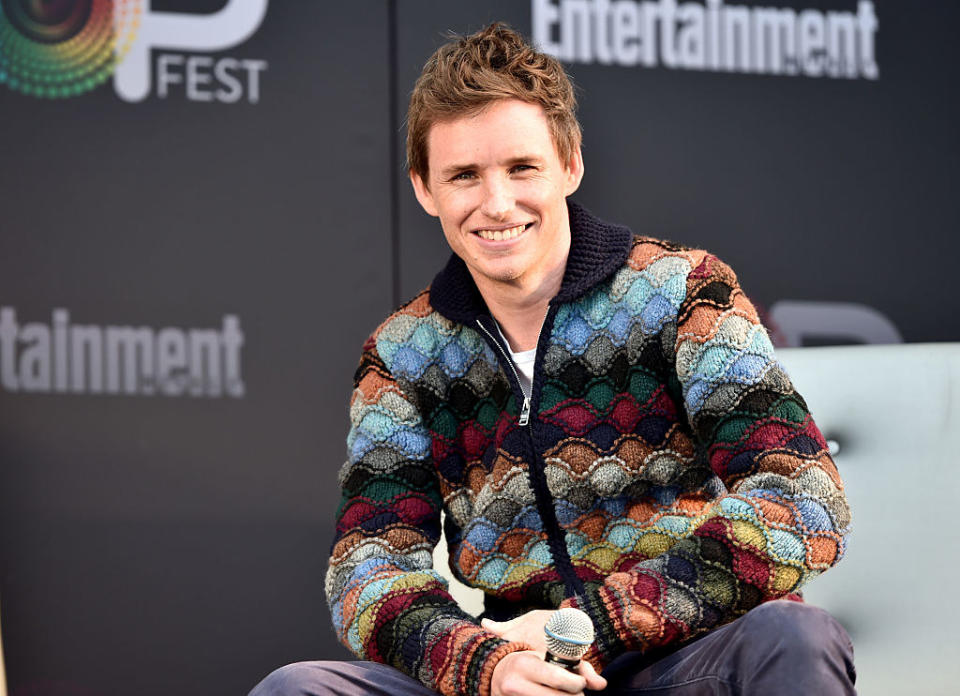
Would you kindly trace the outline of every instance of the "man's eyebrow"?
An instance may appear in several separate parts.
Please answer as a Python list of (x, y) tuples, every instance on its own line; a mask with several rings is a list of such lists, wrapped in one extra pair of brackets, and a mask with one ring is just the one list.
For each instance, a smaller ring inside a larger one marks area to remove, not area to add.
[(522, 163), (539, 162), (541, 161), (541, 157), (531, 154), (521, 154), (508, 159), (505, 163), (509, 166)]
[(448, 178), (462, 172), (477, 169), (477, 164), (459, 164), (451, 165), (440, 170), (439, 173), (441, 177)]
[[(440, 170), (439, 175), (443, 178), (449, 178), (459, 173), (478, 169), (478, 165), (474, 163), (468, 163), (466, 164), (459, 164), (451, 165)], [(522, 163), (541, 162), (541, 157), (531, 154), (521, 154), (509, 158), (502, 163), (506, 166), (512, 166)]]

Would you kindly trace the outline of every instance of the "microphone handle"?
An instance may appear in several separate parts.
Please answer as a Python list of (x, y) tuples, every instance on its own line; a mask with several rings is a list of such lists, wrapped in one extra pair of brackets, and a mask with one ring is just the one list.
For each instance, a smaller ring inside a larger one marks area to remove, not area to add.
[(555, 664), (571, 672), (577, 672), (577, 668), (581, 661), (579, 658), (571, 659), (563, 658), (555, 655), (548, 650), (545, 657), (545, 661), (552, 664)]

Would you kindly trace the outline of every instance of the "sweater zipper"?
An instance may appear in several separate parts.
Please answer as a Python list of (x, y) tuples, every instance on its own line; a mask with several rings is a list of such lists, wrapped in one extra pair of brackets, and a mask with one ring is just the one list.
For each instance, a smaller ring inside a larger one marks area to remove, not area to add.
[[(531, 460), (530, 475), (535, 481), (534, 490), (545, 526), (553, 555), (559, 572), (568, 590), (568, 594), (582, 599), (584, 589), (581, 581), (576, 575), (564, 541), (564, 534), (558, 522), (545, 478), (541, 469)], [(510, 366), (523, 397), (522, 407), (518, 425), (523, 427), (529, 438), (531, 455), (540, 460), (540, 455), (533, 438), (533, 433), (529, 425), (530, 421), (532, 393), (537, 374), (535, 369), (529, 395), (524, 392), (517, 369), (504, 348), (477, 317), (476, 322), (482, 331), (498, 349)], [(550, 313), (549, 304), (537, 338), (537, 351), (540, 352), (540, 339)], [(543, 358), (538, 355), (537, 362)], [(537, 493), (538, 487), (543, 492)]]
[[(530, 420), (532, 389), (532, 380), (531, 378), (530, 395), (525, 392), (516, 367), (513, 360), (509, 356), (503, 346), (496, 340), (492, 334), (482, 323), (478, 317), (475, 321), (480, 328), (498, 348), (513, 372), (518, 386), (523, 397), (521, 412), (518, 421), (518, 426), (527, 426)], [(550, 309), (549, 303), (537, 335), (536, 346), (539, 346), (540, 338)]]

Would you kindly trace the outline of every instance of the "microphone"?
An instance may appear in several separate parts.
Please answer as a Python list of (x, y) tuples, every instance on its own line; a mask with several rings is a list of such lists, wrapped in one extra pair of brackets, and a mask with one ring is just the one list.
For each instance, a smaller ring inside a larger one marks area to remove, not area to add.
[(544, 628), (547, 651), (545, 661), (556, 664), (574, 673), (583, 656), (594, 641), (594, 628), (590, 617), (584, 612), (578, 609), (569, 607), (555, 611), (547, 621)]

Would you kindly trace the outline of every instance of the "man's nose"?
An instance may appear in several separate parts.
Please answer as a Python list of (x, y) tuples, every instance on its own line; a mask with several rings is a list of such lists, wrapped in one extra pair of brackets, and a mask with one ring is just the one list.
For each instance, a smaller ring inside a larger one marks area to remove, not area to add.
[(498, 177), (493, 177), (485, 182), (484, 196), (481, 208), (482, 212), (489, 218), (499, 220), (503, 219), (510, 213), (514, 206), (513, 195), (508, 182)]

